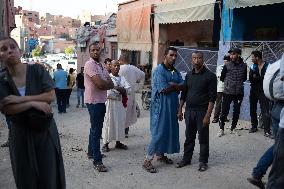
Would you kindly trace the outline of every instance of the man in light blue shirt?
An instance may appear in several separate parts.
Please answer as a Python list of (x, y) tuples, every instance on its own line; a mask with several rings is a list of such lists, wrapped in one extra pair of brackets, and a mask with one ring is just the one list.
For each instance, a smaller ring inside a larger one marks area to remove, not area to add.
[(57, 64), (57, 69), (54, 73), (54, 79), (56, 88), (55, 89), (56, 96), (57, 100), (58, 108), (58, 112), (59, 114), (64, 113), (66, 113), (66, 109), (67, 95), (67, 81), (68, 73), (62, 69), (62, 65), (61, 64)]

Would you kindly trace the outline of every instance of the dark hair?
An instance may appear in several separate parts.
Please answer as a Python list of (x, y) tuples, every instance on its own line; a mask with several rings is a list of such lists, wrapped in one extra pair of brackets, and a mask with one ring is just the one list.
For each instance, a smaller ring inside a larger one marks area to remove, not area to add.
[(90, 44), (89, 47), (89, 51), (90, 53), (90, 48), (93, 46), (99, 46), (99, 43), (98, 42), (94, 42)]
[(127, 52), (124, 52), (120, 55), (119, 60), (121, 60), (127, 62), (128, 62), (129, 56)]
[(57, 68), (62, 68), (62, 66), (59, 62), (57, 65)]
[(10, 37), (9, 37), (5, 36), (7, 37), (2, 37), (0, 38), (0, 42), (6, 40), (10, 40), (14, 42), (17, 46), (19, 49), (19, 46), (17, 42), (14, 38)]
[(230, 56), (229, 55), (225, 55), (223, 58), (223, 60), (231, 61), (230, 60)]
[(107, 62), (111, 62), (113, 60), (109, 58), (106, 58), (104, 62), (106, 65)]
[(253, 50), (251, 54), (254, 55), (254, 56), (259, 58), (262, 59), (262, 52), (260, 51), (255, 50), (254, 52)]
[(177, 49), (174, 47), (167, 47), (165, 50), (164, 55), (167, 55), (171, 49), (172, 52), (173, 51), (177, 52)]
[(69, 69), (69, 74), (72, 74), (74, 71), (74, 69), (72, 68)]
[(191, 53), (193, 54), (201, 54), (203, 58), (203, 52), (196, 50)]

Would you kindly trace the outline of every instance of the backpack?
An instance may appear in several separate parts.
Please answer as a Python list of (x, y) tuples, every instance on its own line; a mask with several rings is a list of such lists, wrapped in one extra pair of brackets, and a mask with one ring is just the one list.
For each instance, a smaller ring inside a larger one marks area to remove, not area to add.
[(263, 85), (265, 96), (271, 100), (284, 100), (283, 81), (281, 81), (280, 66), (282, 62), (283, 65), (284, 61), (284, 54), (281, 59), (272, 64), (269, 65), (264, 76)]

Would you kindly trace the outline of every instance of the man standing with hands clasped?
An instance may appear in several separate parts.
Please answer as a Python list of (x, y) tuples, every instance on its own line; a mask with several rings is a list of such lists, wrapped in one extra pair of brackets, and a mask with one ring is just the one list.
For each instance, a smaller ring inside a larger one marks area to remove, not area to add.
[(185, 80), (184, 89), (181, 96), (179, 109), (177, 115), (180, 121), (182, 121), (183, 117), (182, 109), (185, 102), (186, 102), (186, 107), (184, 115), (186, 125), (186, 129), (185, 133), (186, 137), (186, 140), (184, 144), (184, 153), (183, 158), (177, 165), (177, 169), (185, 166), (191, 164), (191, 161), (194, 149), (197, 130), (199, 135), (200, 150), (199, 165), (199, 171), (205, 171), (208, 169), (209, 145), (209, 126), (211, 114), (213, 109), (217, 94), (217, 80), (216, 75), (207, 69), (204, 64), (203, 57), (203, 53), (199, 51), (192, 52), (192, 61), (193, 67), (192, 71), (188, 73)]

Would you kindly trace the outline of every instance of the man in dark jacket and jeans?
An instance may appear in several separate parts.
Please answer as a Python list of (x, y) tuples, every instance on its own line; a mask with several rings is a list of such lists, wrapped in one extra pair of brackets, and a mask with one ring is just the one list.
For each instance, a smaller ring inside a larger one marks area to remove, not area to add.
[(250, 97), (250, 107), (251, 125), (252, 127), (249, 132), (253, 133), (257, 131), (258, 122), (257, 115), (257, 104), (259, 101), (263, 120), (264, 130), (264, 134), (267, 138), (271, 136), (270, 127), (269, 103), (269, 101), (264, 94), (263, 85), (263, 81), (266, 70), (268, 66), (268, 63), (265, 63), (262, 59), (262, 53), (259, 51), (254, 51), (250, 54), (252, 55), (252, 60), (253, 64), (250, 69), (249, 74), (249, 80), (251, 84)]
[(247, 79), (247, 66), (243, 61), (241, 57), (241, 50), (237, 48), (234, 48), (229, 51), (231, 60), (227, 65), (225, 65), (222, 71), (220, 80), (224, 82), (224, 93), (222, 105), (222, 109), (219, 123), (220, 129), (218, 136), (220, 137), (224, 135), (224, 129), (225, 121), (228, 115), (230, 109), (230, 105), (233, 100), (234, 105), (233, 108), (233, 116), (231, 128), (230, 133), (240, 135), (236, 132), (235, 128), (236, 128), (239, 117), (241, 104), (243, 99), (244, 93), (244, 84), (243, 84)]

